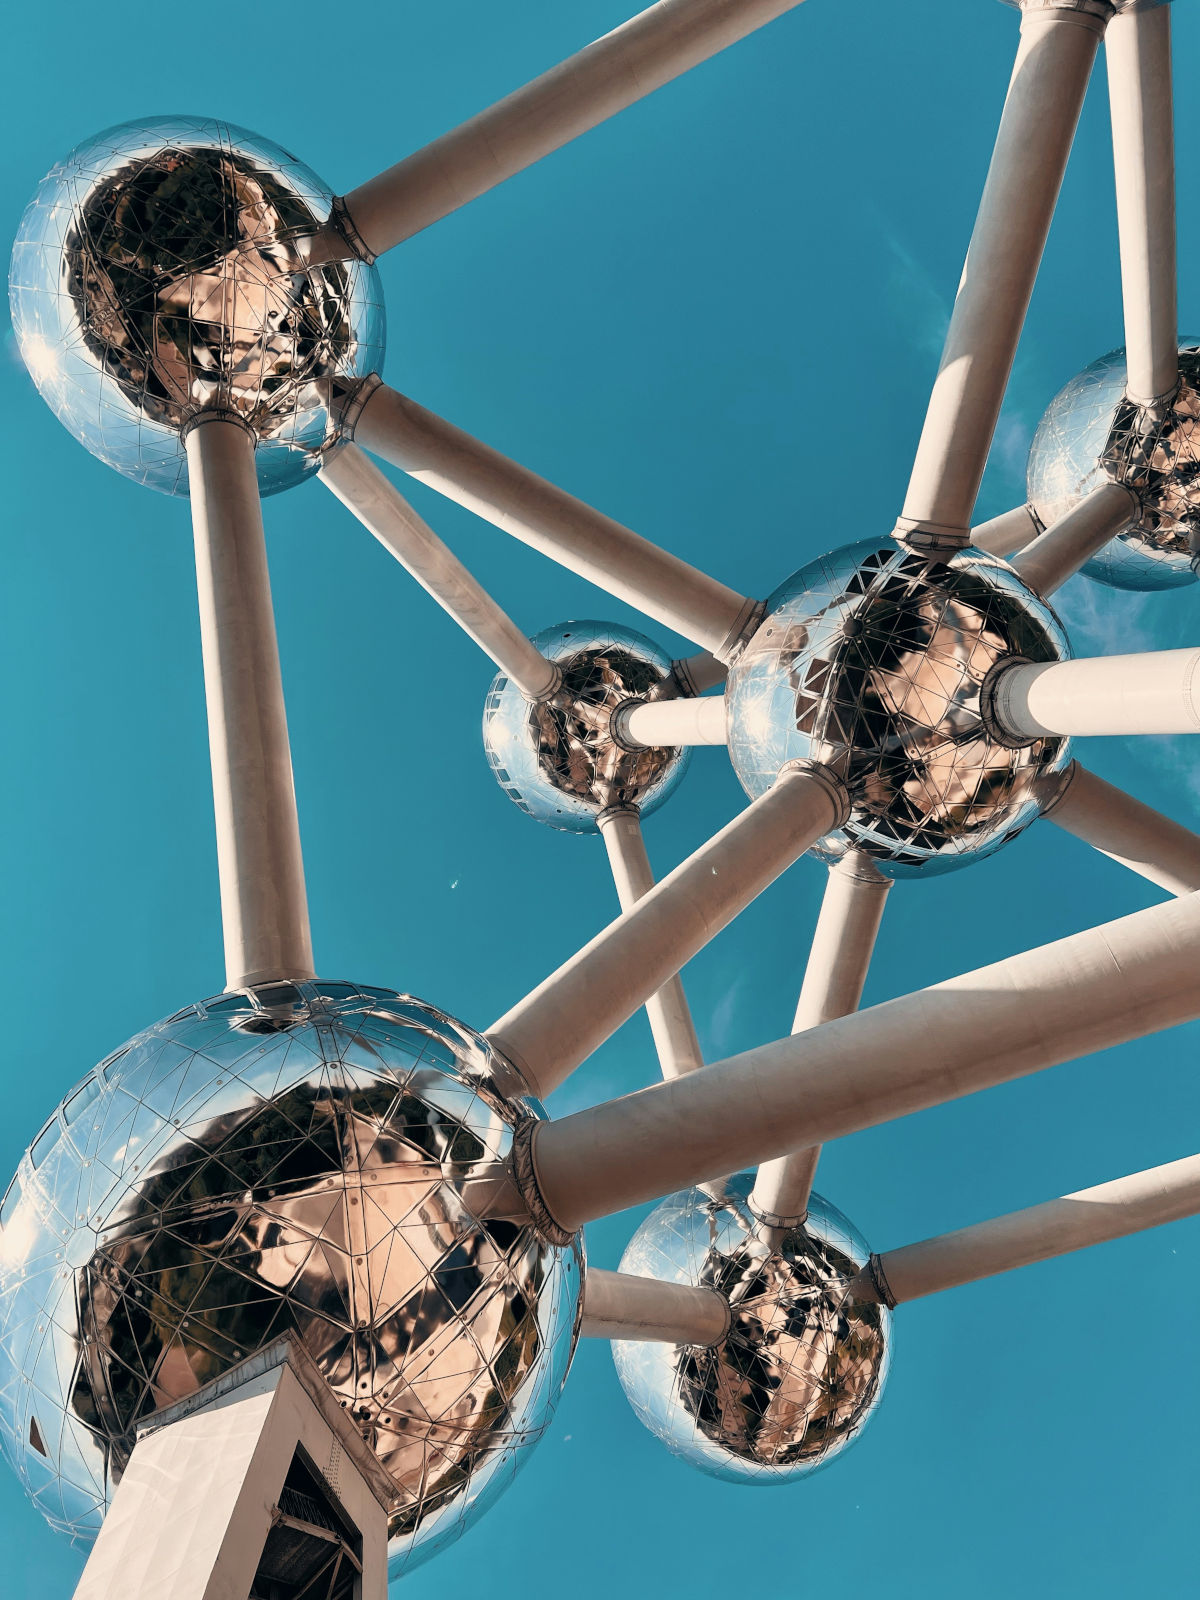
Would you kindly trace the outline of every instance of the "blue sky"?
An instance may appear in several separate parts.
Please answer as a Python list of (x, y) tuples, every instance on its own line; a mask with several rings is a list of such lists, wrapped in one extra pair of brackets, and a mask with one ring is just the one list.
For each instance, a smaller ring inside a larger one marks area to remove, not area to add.
[[(844, 542), (887, 534), (898, 512), (1011, 61), (1017, 19), (991, 0), (816, 0), (385, 258), (391, 383), (745, 592), (765, 594), (799, 564)], [(606, 1345), (583, 1347), (553, 1428), (507, 1496), (456, 1548), (406, 1583), (405, 1596), (723, 1596), (763, 1579), (783, 1597), (876, 1581), (900, 1597), (1192, 1595), (1200, 1380), (1194, 1354), (1200, 1224), (1187, 1223), (901, 1309), (890, 1392), (862, 1443), (826, 1473), (790, 1489), (737, 1488), (693, 1474), (640, 1429), (618, 1388)], [(0, 680), (6, 734), (0, 944), (9, 1003), (0, 1167), (6, 1173), (62, 1091), (132, 1032), (222, 983), (206, 736), (186, 505), (136, 488), (84, 454), (38, 400), (7, 335), (0, 379), (7, 471)], [(484, 1027), (606, 921), (615, 908), (600, 843), (541, 830), (490, 779), (477, 729), (490, 666), (318, 484), (269, 500), (266, 516), (318, 961), (324, 974), (398, 986)], [(78, 141), (112, 122), (175, 111), (222, 116), (276, 138), (345, 190), (623, 19), (619, 0), (522, 0), (240, 8), (231, 47), (156, 21), (127, 0), (96, 9), (73, 1), (11, 13), (0, 208), (7, 237), (41, 174)], [(1185, 1028), (843, 1141), (826, 1152), (817, 1184), (881, 1249), (1196, 1150), (1196, 1027)], [(880, 1000), (1151, 903), (1156, 892), (1045, 823), (985, 864), (892, 894), (866, 998)], [(1040, 411), (1068, 376), (1122, 339), (1103, 78), (1090, 96), (979, 508), (987, 516), (1021, 499), (1023, 458)], [(786, 1032), (822, 887), (823, 869), (802, 861), (685, 972), (707, 1058), (714, 1059)], [(530, 632), (573, 616), (638, 622), (628, 610), (414, 485), (412, 499)], [(1200, 590), (1131, 597), (1075, 581), (1060, 596), (1078, 653), (1193, 643)], [(1198, 191), (1200, 15), (1176, 5), (1182, 327), (1200, 328)], [(1200, 826), (1200, 774), (1184, 740), (1106, 741), (1079, 751), (1092, 768), (1184, 821)], [(80, 1566), (0, 1475), (0, 1592), (17, 1600), (67, 1597)], [(646, 825), (653, 861), (664, 872), (732, 815), (743, 799), (721, 750), (702, 750), (676, 797)], [(648, 1029), (639, 1015), (558, 1093), (560, 1112), (647, 1082), (655, 1071)], [(636, 1214), (590, 1229), (592, 1261), (615, 1266)]]

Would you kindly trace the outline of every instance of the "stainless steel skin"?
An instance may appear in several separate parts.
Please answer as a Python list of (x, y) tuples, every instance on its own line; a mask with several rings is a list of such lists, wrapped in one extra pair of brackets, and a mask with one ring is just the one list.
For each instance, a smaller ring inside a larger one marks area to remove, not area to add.
[(294, 1329), (396, 1483), (388, 1553), (393, 1577), (449, 1542), (498, 1495), (549, 1421), (569, 1367), (578, 1325), (581, 1247), (548, 1245), (530, 1226), (476, 1219), (463, 1199), (470, 1176), (509, 1154), (517, 1126), (543, 1114), (509, 1066), (478, 1035), (426, 1004), (388, 990), (317, 981), (224, 994), (184, 1010), (138, 1035), (73, 1089), (26, 1154), (0, 1208), (0, 1442), (44, 1516), (82, 1542), (94, 1537), (143, 1418), (195, 1390), (286, 1330)]
[(1050, 526), (1108, 478), (1124, 485), (1140, 499), (1142, 514), (1081, 568), (1086, 575), (1114, 588), (1149, 591), (1181, 586), (1195, 581), (1191, 566), (1192, 541), (1200, 539), (1200, 339), (1181, 339), (1179, 359), (1179, 390), (1163, 408), (1142, 408), (1125, 398), (1126, 368), (1124, 349), (1114, 350), (1088, 366), (1056, 395), (1040, 422), (1031, 447), (1027, 473), (1028, 497), (1042, 523)]
[(769, 598), (765, 620), (729, 673), (726, 690), (730, 756), (738, 777), (752, 798), (765, 792), (787, 761), (809, 758), (837, 770), (849, 787), (853, 807), (848, 822), (813, 848), (822, 859), (835, 862), (851, 849), (862, 851), (889, 877), (925, 876), (957, 868), (992, 853), (1038, 816), (1047, 774), (1064, 770), (1069, 760), (1066, 740), (1049, 738), (1018, 750), (1000, 743), (981, 719), (980, 695), (987, 674), (998, 661), (1013, 655), (1040, 662), (1064, 659), (1070, 652), (1057, 616), (1000, 559), (968, 546), (944, 563), (900, 548), (864, 541), (835, 551), (800, 570)]
[(668, 697), (677, 692), (669, 655), (632, 629), (591, 621), (575, 621), (548, 629), (533, 637), (532, 644), (562, 671), (562, 686), (552, 698), (532, 704), (503, 672), (494, 679), (485, 702), (483, 733), (488, 760), (501, 787), (529, 815), (562, 831), (596, 833), (598, 814), (613, 805), (635, 806), (645, 815), (665, 801), (681, 778), (691, 753), (685, 748), (624, 749), (612, 736), (611, 715), (627, 699)]
[(749, 1171), (725, 1180), (723, 1199), (694, 1188), (672, 1195), (658, 1205), (634, 1235), (621, 1261), (621, 1272), (716, 1288), (731, 1301), (732, 1321), (726, 1340), (712, 1347), (622, 1341), (612, 1344), (618, 1376), (636, 1414), (676, 1455), (713, 1476), (741, 1483), (782, 1483), (813, 1472), (842, 1452), (861, 1432), (880, 1402), (890, 1360), (890, 1315), (883, 1306), (850, 1296), (849, 1283), (871, 1258), (865, 1239), (833, 1205), (813, 1193), (804, 1225), (766, 1236), (746, 1204), (755, 1176)]
[(342, 386), (373, 372), (384, 356), (384, 312), (378, 273), (347, 250), (345, 260), (309, 260), (312, 240), (327, 237), (333, 194), (308, 168), (274, 144), (222, 121), (178, 117), (117, 126), (80, 146), (44, 179), (24, 215), (13, 251), (10, 288), (13, 321), (23, 358), (44, 398), (71, 433), (93, 454), (137, 482), (171, 494), (187, 494), (187, 467), (180, 431), (200, 411), (232, 411), (251, 425), (257, 437), (256, 467), (262, 493), (281, 491), (319, 469), (323, 453), (341, 438), (331, 401)]

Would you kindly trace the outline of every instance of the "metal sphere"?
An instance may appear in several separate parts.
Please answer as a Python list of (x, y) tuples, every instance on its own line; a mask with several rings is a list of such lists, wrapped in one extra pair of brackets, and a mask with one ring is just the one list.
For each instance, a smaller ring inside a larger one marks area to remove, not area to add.
[(580, 1249), (550, 1246), (529, 1226), (475, 1218), (464, 1186), (481, 1166), (505, 1158), (519, 1122), (543, 1115), (513, 1071), (478, 1035), (426, 1004), (387, 990), (318, 981), (221, 995), (182, 1011), (138, 1035), (72, 1090), (25, 1155), (0, 1208), (0, 1443), (47, 1520), (81, 1540), (93, 1539), (133, 1446), (138, 1422), (210, 1381), (287, 1330), (295, 1330), (395, 1482), (388, 1561), (393, 1576), (447, 1544), (498, 1495), (551, 1418), (573, 1353), (579, 1296)]
[(1106, 354), (1070, 381), (1051, 402), (1036, 431), (1028, 463), (1027, 488), (1030, 504), (1047, 527), (1075, 507), (1092, 490), (1110, 479), (1126, 484), (1141, 500), (1142, 513), (1082, 568), (1085, 574), (1113, 588), (1150, 591), (1193, 583), (1190, 540), (1200, 532), (1200, 341), (1188, 339), (1180, 345), (1180, 388), (1170, 404), (1155, 414), (1125, 399), (1126, 365), (1124, 348)]
[(726, 690), (730, 760), (752, 799), (767, 791), (786, 762), (807, 758), (834, 766), (848, 784), (853, 808), (846, 824), (814, 846), (814, 854), (833, 862), (852, 849), (867, 853), (888, 877), (931, 876), (990, 855), (1036, 817), (1049, 789), (1045, 778), (1066, 769), (1069, 759), (1066, 739), (1047, 738), (1015, 750), (998, 741), (981, 714), (981, 690), (991, 668), (1013, 655), (1037, 662), (1061, 660), (1070, 652), (1058, 618), (1002, 560), (969, 547), (945, 562), (867, 540), (838, 550), (802, 568), (771, 596), (764, 620), (729, 674)]
[(644, 815), (663, 803), (679, 782), (691, 753), (686, 748), (625, 749), (613, 739), (610, 724), (612, 712), (627, 699), (656, 698), (668, 688), (672, 659), (653, 642), (631, 629), (592, 621), (574, 621), (540, 632), (531, 642), (561, 669), (561, 688), (551, 699), (531, 704), (503, 673), (494, 678), (485, 703), (483, 734), (488, 760), (501, 787), (526, 813), (556, 829), (573, 832), (596, 832), (598, 814), (612, 806), (636, 806)]
[(44, 179), (23, 217), (13, 252), (10, 288), (13, 321), (24, 360), (43, 396), (69, 431), (93, 454), (137, 482), (172, 494), (187, 494), (187, 464), (180, 430), (202, 411), (235, 412), (255, 430), (258, 481), (264, 494), (287, 488), (319, 468), (323, 453), (340, 438), (331, 403), (340, 387), (372, 372), (383, 359), (384, 314), (378, 273), (345, 249), (345, 260), (309, 262), (305, 246), (330, 220), (333, 194), (307, 167), (269, 141), (215, 119), (169, 118), (111, 128), (82, 145)]
[(639, 1419), (676, 1454), (707, 1473), (736, 1482), (781, 1483), (811, 1473), (841, 1453), (861, 1432), (879, 1404), (890, 1361), (890, 1313), (881, 1305), (852, 1297), (847, 1286), (870, 1257), (867, 1243), (840, 1211), (814, 1193), (804, 1225), (766, 1235), (746, 1204), (755, 1175), (746, 1172), (725, 1181), (723, 1200), (693, 1188), (670, 1196), (653, 1211), (634, 1235), (622, 1259), (620, 1270), (672, 1282), (715, 1287), (731, 1301), (732, 1323), (724, 1342), (712, 1348), (644, 1342), (613, 1342), (614, 1358), (620, 1381)]

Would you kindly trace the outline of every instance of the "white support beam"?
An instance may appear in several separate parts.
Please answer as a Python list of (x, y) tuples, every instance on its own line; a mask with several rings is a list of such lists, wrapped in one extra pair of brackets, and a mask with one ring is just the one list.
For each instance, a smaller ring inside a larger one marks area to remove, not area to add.
[(1180, 649), (1083, 659), (1044, 664), (1016, 663), (1000, 670), (991, 692), (991, 713), (1000, 731), (1008, 738), (1027, 742), (1048, 735), (1182, 734), (1200, 732), (1200, 649)]
[(201, 417), (186, 434), (211, 759), (227, 981), (229, 989), (276, 979), (307, 980), (314, 975), (299, 828), (252, 437), (240, 423), (221, 417)]
[(966, 545), (972, 514), (1103, 27), (1103, 19), (1080, 11), (1036, 10), (1022, 15), (1019, 47), (973, 234), (896, 534), (915, 547), (937, 549)]
[(534, 1093), (543, 1098), (808, 848), (843, 822), (849, 806), (843, 785), (825, 768), (799, 764), (785, 768), (773, 786), (487, 1030), (488, 1041), (516, 1064)]
[(644, 11), (490, 107), (349, 193), (341, 203), (363, 252), (375, 257), (449, 214), (799, 4), (801, 0), (659, 0)]
[(862, 1296), (898, 1304), (1175, 1221), (1200, 1213), (1200, 1156), (1191, 1156), (879, 1255), (856, 1282)]
[(1178, 335), (1176, 271), (1175, 181), (1170, 4), (1151, 9), (1125, 12), (1112, 19), (1105, 38), (1112, 126), (1127, 358), (1127, 395), (1137, 404), (1151, 406), (1172, 396), (1178, 382)]
[[(288, 1481), (299, 1455), (307, 1472), (303, 1481), (326, 1502), (322, 1508), (331, 1523), (342, 1525), (352, 1562), (359, 1567), (354, 1590), (357, 1600), (386, 1600), (388, 1514), (396, 1502), (396, 1487), (335, 1398), (317, 1367), (297, 1341), (284, 1338), (144, 1423), (75, 1592), (75, 1600), (240, 1600), (252, 1594), (269, 1594), (288, 1569), (286, 1555), (303, 1558), (309, 1525), (289, 1519)], [(339, 1541), (327, 1527), (317, 1535), (316, 1562), (339, 1557)]]
[(717, 660), (710, 652), (703, 651), (695, 655), (675, 661), (673, 665), (673, 674), (682, 693), (689, 696), (702, 696), (706, 690), (726, 681), (728, 670), (724, 663)]
[[(793, 1036), (856, 1011), (859, 1005), (891, 881), (883, 876), (867, 857), (854, 851), (830, 868), (792, 1028)], [(785, 1226), (805, 1216), (821, 1150), (816, 1144), (761, 1165), (750, 1199), (751, 1210), (768, 1226)]]
[(706, 746), (726, 745), (727, 739), (725, 708), (723, 695), (644, 702), (628, 701), (614, 712), (612, 722), (614, 738), (627, 748)]
[[(1200, 1017), (1200, 988), (1194, 980), (1200, 957), (1200, 894), (1184, 896), (712, 1065), (697, 1073), (537, 1126), (532, 1153), (539, 1208), (565, 1230), (668, 1193), (926, 1108)], [(521, 1206), (512, 1187), (494, 1197), (498, 1209)]]
[(1171, 894), (1178, 895), (1200, 890), (1200, 836), (1122, 791), (1074, 762), (1056, 800), (1043, 814), (1046, 819)]
[(581, 1337), (628, 1341), (652, 1341), (708, 1347), (722, 1342), (728, 1331), (731, 1319), (730, 1303), (716, 1290), (588, 1267), (584, 1280)]
[(734, 648), (758, 610), (756, 604), (593, 509), (381, 383), (370, 392), (354, 425), (355, 439), (361, 446), (651, 617), (721, 658)]
[(373, 462), (356, 446), (350, 443), (326, 459), (319, 478), (516, 685), (530, 702), (549, 698), (559, 686), (562, 673), (548, 661), (421, 518)]
[(1014, 557), (1012, 565), (1022, 578), (1035, 592), (1048, 597), (1120, 532), (1140, 516), (1140, 503), (1130, 490), (1115, 482), (1106, 482), (1095, 488), (1076, 506)]
[(1032, 507), (1026, 504), (1014, 508), (974, 527), (970, 535), (970, 545), (1006, 559), (1028, 546), (1042, 531), (1042, 525)]
[[(663, 1077), (672, 1078), (703, 1066), (703, 1057), (680, 976), (676, 973), (644, 1003)], [(630, 911), (655, 885), (636, 808), (627, 806), (607, 808), (598, 818), (622, 912)]]

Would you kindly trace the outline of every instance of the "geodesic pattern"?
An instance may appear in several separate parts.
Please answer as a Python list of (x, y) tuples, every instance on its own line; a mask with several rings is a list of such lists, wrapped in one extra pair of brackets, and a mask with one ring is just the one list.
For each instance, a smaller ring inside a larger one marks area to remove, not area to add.
[(592, 621), (577, 621), (542, 631), (531, 642), (562, 671), (562, 686), (551, 699), (531, 704), (502, 672), (493, 680), (484, 706), (483, 735), (489, 762), (500, 786), (526, 813), (562, 831), (596, 832), (598, 814), (612, 805), (636, 805), (644, 815), (663, 803), (681, 779), (691, 753), (686, 749), (660, 747), (628, 751), (614, 741), (610, 726), (612, 713), (628, 698), (653, 699), (672, 692), (671, 658), (650, 640), (630, 629)]
[(722, 1199), (699, 1189), (680, 1191), (660, 1203), (636, 1232), (623, 1257), (620, 1270), (665, 1281), (714, 1287), (730, 1300), (733, 1320), (726, 1340), (711, 1348), (628, 1341), (613, 1342), (614, 1359), (622, 1385), (639, 1419), (679, 1457), (714, 1476), (738, 1482), (784, 1482), (811, 1473), (837, 1456), (859, 1435), (880, 1401), (890, 1361), (890, 1313), (878, 1303), (856, 1299), (847, 1286), (869, 1259), (869, 1247), (851, 1223), (831, 1204), (813, 1193), (806, 1223), (786, 1231), (762, 1229), (746, 1204), (755, 1176), (747, 1171), (725, 1181)]
[(1064, 659), (1070, 651), (1056, 615), (998, 558), (967, 548), (945, 564), (894, 546), (882, 549), (866, 541), (837, 550), (801, 569), (771, 596), (764, 621), (731, 670), (726, 689), (730, 756), (740, 781), (752, 799), (767, 791), (786, 762), (807, 758), (830, 765), (844, 777), (853, 806), (848, 822), (813, 849), (822, 859), (837, 860), (850, 849), (863, 850), (887, 876), (901, 877), (949, 870), (992, 853), (1037, 816), (1046, 792), (1045, 778), (1064, 770), (1069, 760), (1067, 740), (1045, 739), (1015, 751), (999, 743), (981, 720), (980, 692), (990, 668), (1010, 654), (1041, 662)]
[(1150, 591), (1192, 583), (1191, 538), (1200, 532), (1200, 340), (1186, 339), (1181, 343), (1178, 393), (1160, 415), (1125, 399), (1126, 365), (1124, 348), (1112, 351), (1084, 369), (1055, 396), (1040, 422), (1031, 447), (1027, 472), (1029, 502), (1047, 527), (1069, 512), (1090, 492), (1109, 479), (1126, 484), (1141, 500), (1142, 514), (1082, 567), (1085, 574), (1115, 588)]
[(285, 1331), (295, 1330), (397, 1485), (389, 1526), (392, 1575), (450, 1541), (498, 1495), (550, 1418), (569, 1367), (577, 1327), (581, 1250), (548, 1245), (530, 1226), (477, 1218), (471, 1208), (470, 1178), (508, 1154), (518, 1122), (542, 1114), (509, 1066), (476, 1034), (429, 1006), (389, 990), (319, 982), (214, 996), (144, 1031), (82, 1081), (32, 1143), (0, 1208), (0, 1442), (44, 1516), (81, 1540), (93, 1538), (145, 1417), (194, 1391)]
[(110, 128), (81, 146), (43, 180), (22, 221), (13, 252), (10, 288), (13, 320), (24, 361), (59, 420), (95, 455), (133, 480), (170, 493), (187, 494), (187, 466), (179, 430), (200, 411), (234, 411), (257, 435), (256, 467), (263, 493), (279, 491), (318, 469), (322, 453), (340, 438), (331, 403), (341, 387), (372, 372), (383, 360), (384, 312), (377, 272), (344, 249), (342, 260), (309, 262), (308, 244), (329, 223), (333, 195), (309, 169), (274, 144), (220, 121), (176, 118)]

